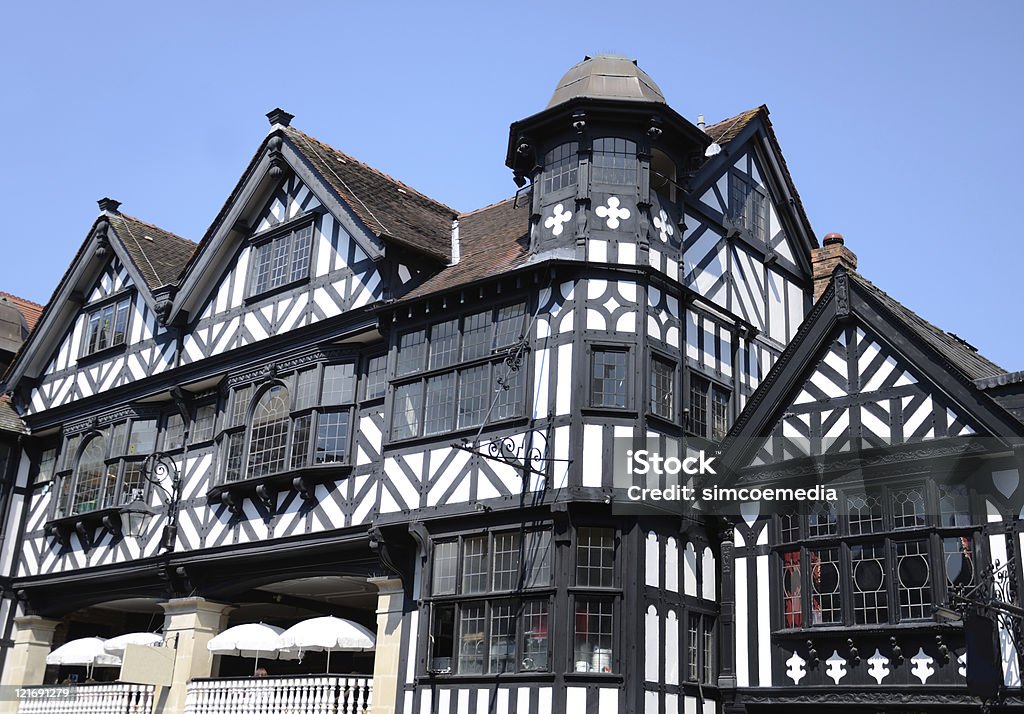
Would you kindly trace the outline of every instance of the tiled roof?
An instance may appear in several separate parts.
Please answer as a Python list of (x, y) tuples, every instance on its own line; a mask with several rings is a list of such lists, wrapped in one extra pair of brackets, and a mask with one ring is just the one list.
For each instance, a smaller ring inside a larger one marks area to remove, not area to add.
[(25, 426), (17, 414), (12, 405), (8, 396), (2, 395), (0, 398), (0, 431), (20, 433), (26, 433)]
[(0, 298), (4, 299), (12, 304), (22, 315), (25, 320), (28, 330), (32, 330), (38, 321), (43, 310), (43, 306), (34, 302), (25, 299), (6, 292), (0, 291)]
[(511, 198), (458, 217), (459, 225), (460, 261), (456, 264), (445, 268), (409, 293), (405, 298), (415, 298), (464, 285), (511, 270), (524, 264), (528, 256), (529, 232), (529, 209), (525, 207), (515, 208), (515, 200)]
[(136, 267), (140, 272), (151, 290), (176, 283), (196, 248), (195, 243), (133, 217), (118, 213), (109, 216), (110, 223), (118, 235)]
[(428, 197), (399, 181), (291, 127), (283, 129), (289, 138), (367, 227), (377, 235), (445, 261), (450, 260), (452, 220), (457, 216), (457, 211)]
[(737, 115), (706, 127), (704, 132), (720, 145), (724, 147), (739, 136), (742, 131), (753, 121), (758, 118), (762, 119), (768, 139), (772, 144), (779, 162), (780, 168), (788, 184), (797, 208), (807, 229), (809, 237), (814, 245), (818, 245), (798, 191), (790, 173), (785, 158), (769, 117), (769, 112), (766, 104), (759, 107), (745, 111)]
[(1005, 374), (1005, 370), (984, 357), (961, 339), (933, 325), (880, 289), (858, 273), (850, 271), (849, 275), (888, 311), (905, 324), (911, 331), (935, 350), (953, 367), (959, 370), (967, 379), (974, 380)]

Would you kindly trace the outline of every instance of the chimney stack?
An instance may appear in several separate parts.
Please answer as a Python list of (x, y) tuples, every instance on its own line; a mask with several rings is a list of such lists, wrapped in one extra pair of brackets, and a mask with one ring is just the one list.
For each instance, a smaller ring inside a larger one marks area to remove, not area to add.
[(848, 270), (852, 271), (856, 269), (857, 263), (857, 256), (845, 246), (843, 235), (833, 232), (824, 237), (821, 248), (812, 250), (811, 260), (813, 273), (814, 293), (814, 302), (818, 300), (830, 282), (833, 272), (838, 265), (842, 265)]

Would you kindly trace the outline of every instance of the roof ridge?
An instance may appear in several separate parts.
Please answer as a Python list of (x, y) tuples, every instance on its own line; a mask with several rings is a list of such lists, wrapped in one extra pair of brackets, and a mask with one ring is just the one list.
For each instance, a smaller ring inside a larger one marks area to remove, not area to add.
[(346, 153), (294, 127), (289, 126), (285, 130), (298, 134), (341, 157), (346, 161), (350, 161), (359, 165), (406, 190), (412, 194), (449, 212), (454, 216), (459, 214), (457, 210), (427, 195), (404, 182)]
[(460, 219), (477, 214), (515, 200), (517, 196), (513, 194), (513, 196), (501, 200), (467, 212), (458, 214), (456, 218)]

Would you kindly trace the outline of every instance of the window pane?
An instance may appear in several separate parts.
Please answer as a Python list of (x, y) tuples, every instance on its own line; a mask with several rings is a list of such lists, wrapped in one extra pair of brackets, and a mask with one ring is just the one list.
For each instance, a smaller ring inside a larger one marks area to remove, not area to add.
[(926, 525), (924, 491), (920, 488), (896, 491), (892, 495), (892, 503), (895, 529), (921, 527)]
[(253, 289), (253, 295), (269, 290), (271, 249), (271, 244), (264, 244), (254, 248)]
[(485, 616), (485, 609), (483, 604), (466, 604), (461, 607), (459, 629), (459, 652), (458, 673), (463, 674), (480, 674), (484, 672), (485, 652), (484, 634)]
[(488, 410), (490, 393), (489, 384), (490, 364), (486, 364), (459, 371), (458, 428), (477, 426), (483, 422)]
[(419, 414), (422, 404), (422, 382), (414, 383), (400, 386), (395, 389), (394, 395), (392, 427), (392, 438), (399, 439), (413, 437), (419, 434)]
[(888, 622), (888, 610), (885, 549), (881, 543), (850, 546), (851, 562), (853, 570), (853, 599), (854, 615), (856, 624), (879, 624)]
[(249, 444), (248, 478), (257, 478), (284, 470), (289, 424), (289, 390), (281, 385), (277, 385), (264, 392), (257, 403), (253, 413)]
[(491, 315), (490, 311), (486, 311), (465, 317), (463, 323), (462, 360), (476, 359), (490, 353), (490, 341)]
[(56, 470), (57, 452), (56, 448), (45, 449), (41, 454), (36, 482), (40, 483), (48, 481), (52, 479)]
[(488, 586), (487, 569), (487, 536), (482, 536), (466, 537), (463, 542), (464, 557), (463, 562), (462, 592), (465, 594), (485, 592)]
[(613, 603), (602, 600), (578, 599), (576, 603), (575, 612), (574, 662), (576, 671), (583, 671), (608, 673), (613, 671)]
[(878, 532), (883, 529), (882, 503), (878, 495), (862, 493), (848, 496), (849, 521), (851, 534), (855, 535)]
[(73, 476), (70, 474), (60, 478), (59, 482), (58, 499), (54, 513), (55, 518), (62, 518), (69, 515), (69, 503), (71, 496), (71, 491), (73, 480)]
[(227, 452), (225, 464), (224, 478), (225, 482), (231, 482), (241, 480), (241, 470), (244, 440), (244, 433), (234, 433), (229, 435), (228, 439)]
[(506, 364), (500, 363), (495, 366), (495, 374), (503, 376), (506, 385), (497, 385), (497, 398), (492, 415), (493, 419), (507, 419), (522, 416), (524, 399), (521, 378), (522, 370), (513, 370)]
[(455, 615), (455, 607), (451, 605), (435, 605), (432, 634), (431, 661), (430, 669), (434, 672), (443, 673), (451, 672), (452, 668), (454, 651)]
[(458, 319), (453, 319), (431, 326), (430, 335), (429, 368), (431, 369), (447, 367), (455, 363), (458, 352)]
[(309, 276), (309, 272), (312, 237), (312, 227), (311, 225), (294, 232), (292, 239), (292, 247), (290, 281), (295, 281)]
[(207, 441), (213, 438), (215, 431), (215, 424), (217, 409), (215, 404), (210, 404), (197, 407), (196, 412), (195, 419), (190, 432), (190, 443), (197, 443)]
[(235, 389), (233, 393), (232, 410), (232, 417), (231, 424), (234, 426), (239, 426), (246, 423), (247, 414), (252, 395), (252, 384), (247, 386)]
[(788, 628), (803, 627), (800, 551), (782, 552), (782, 584), (784, 599), (783, 615), (784, 619), (784, 626)]
[(111, 434), (110, 457), (115, 457), (122, 456), (126, 453), (127, 445), (128, 422), (120, 422), (112, 426)]
[(128, 442), (127, 455), (147, 455), (153, 453), (155, 449), (157, 434), (157, 421), (155, 420), (147, 420), (133, 421), (131, 425), (130, 437)]
[(398, 376), (404, 375), (423, 369), (426, 346), (426, 334), (424, 330), (420, 330), (403, 334), (399, 340), (397, 367), (396, 372)]
[(780, 515), (780, 541), (784, 543), (799, 540), (800, 534), (800, 521), (799, 508), (793, 507)]
[(129, 301), (125, 300), (117, 304), (113, 330), (111, 341), (111, 345), (119, 345), (125, 343), (127, 335), (127, 328), (129, 312)]
[(975, 557), (972, 539), (968, 536), (943, 538), (943, 547), (945, 570), (947, 585), (947, 591), (951, 593), (957, 588), (969, 588), (975, 584)]
[(492, 591), (510, 590), (515, 588), (519, 585), (520, 563), (520, 538), (518, 533), (504, 533), (494, 535), (494, 543)]
[(288, 268), (290, 252), (290, 235), (280, 237), (274, 240), (269, 246), (271, 253), (271, 259), (268, 289), (272, 289), (283, 285), (286, 281), (288, 273)]
[(637, 183), (636, 168), (636, 147), (634, 142), (620, 138), (600, 138), (594, 140), (593, 145), (592, 173), (594, 182), (613, 184), (633, 184)]
[(895, 543), (896, 571), (900, 604), (900, 620), (932, 618), (931, 577), (927, 542), (922, 540)]
[(688, 618), (687, 641), (687, 681), (697, 681), (699, 672), (700, 621), (700, 615), (690, 614)]
[(427, 379), (426, 385), (426, 404), (424, 420), (424, 435), (446, 433), (452, 430), (454, 418), (455, 386), (455, 376), (452, 372)]
[(729, 392), (717, 386), (712, 386), (711, 394), (712, 400), (711, 405), (712, 409), (711, 438), (717, 441), (723, 440), (728, 431), (728, 418)]
[(63, 451), (63, 469), (67, 470), (72, 469), (75, 465), (75, 461), (78, 456), (79, 436), (74, 436), (67, 439)]
[(87, 513), (100, 508), (101, 488), (106, 471), (104, 460), (106, 456), (106, 439), (100, 435), (92, 438), (85, 447), (79, 460), (77, 472), (77, 479), (72, 508), (72, 513)]
[(708, 436), (708, 393), (710, 389), (710, 383), (705, 379), (692, 374), (690, 378), (689, 419), (689, 425), (692, 432), (701, 436)]
[(652, 413), (666, 419), (674, 419), (675, 369), (675, 364), (659, 359), (653, 359), (652, 363), (651, 396), (650, 409)]
[(312, 407), (316, 404), (317, 398), (318, 372), (316, 368), (303, 370), (299, 372), (296, 377), (295, 398), (295, 409), (300, 410)]
[(808, 517), (808, 533), (809, 537), (823, 537), (836, 535), (838, 532), (838, 520), (835, 502), (817, 502), (811, 505)]
[(387, 359), (386, 355), (380, 355), (370, 359), (368, 364), (366, 380), (365, 398), (369, 400), (383, 396), (385, 392), (387, 384), (386, 373)]
[(500, 348), (512, 345), (519, 341), (523, 335), (525, 311), (525, 304), (520, 304), (504, 307), (498, 310), (495, 335), (495, 347)]
[(292, 428), (293, 432), (291, 462), (291, 468), (296, 469), (301, 468), (307, 465), (308, 453), (311, 425), (312, 416), (308, 414), (294, 419)]
[(100, 488), (100, 493), (96, 505), (97, 508), (107, 508), (105, 507), (116, 505), (116, 493), (119, 467), (118, 463), (106, 465)]
[(321, 413), (318, 417), (318, 426), (315, 453), (315, 463), (318, 464), (343, 462), (347, 460), (347, 444), (349, 411), (337, 413)]
[(527, 602), (523, 609), (522, 619), (523, 641), (523, 650), (522, 671), (545, 671), (549, 669), (548, 624), (548, 605), (546, 601), (533, 600)]
[(526, 544), (523, 552), (524, 570), (524, 584), (526, 588), (547, 586), (551, 584), (551, 547), (552, 539), (550, 531), (533, 531), (526, 534)]
[(544, 170), (542, 176), (543, 192), (548, 193), (576, 184), (579, 160), (578, 155), (578, 142), (567, 142), (548, 152), (544, 161)]
[(592, 406), (611, 407), (626, 407), (626, 353), (622, 351), (594, 350), (592, 357), (592, 373), (591, 402)]
[(809, 551), (810, 582), (811, 588), (811, 610), (812, 624), (825, 624), (838, 623), (842, 621), (839, 567), (839, 553), (836, 547)]
[(713, 648), (714, 636), (714, 618), (705, 615), (702, 619), (702, 638), (703, 642), (702, 653), (702, 659), (703, 683), (708, 684), (714, 684), (715, 661)]
[(101, 322), (102, 318), (101, 311), (99, 311), (90, 315), (88, 327), (88, 336), (85, 349), (82, 353), (87, 354), (97, 351), (101, 334)]
[(516, 626), (517, 614), (516, 609), (511, 602), (500, 601), (492, 604), (491, 613), (489, 652), (489, 672), (493, 674), (509, 672), (515, 672), (517, 656), (516, 647)]
[(432, 576), (432, 595), (454, 594), (457, 580), (458, 554), (458, 541), (435, 543)]
[(321, 405), (328, 406), (352, 403), (355, 397), (355, 378), (354, 363), (325, 366), (321, 399)]
[(138, 461), (128, 461), (124, 463), (124, 470), (120, 500), (121, 504), (129, 503), (134, 500), (137, 495), (140, 498), (144, 496), (145, 484), (143, 476), (143, 463)]
[(946, 527), (963, 527), (971, 524), (968, 492), (965, 485), (939, 485), (940, 499), (940, 525)]
[(742, 178), (735, 174), (730, 174), (729, 179), (729, 213), (731, 218), (742, 226), (745, 225), (745, 218), (748, 186)]
[(180, 414), (172, 414), (167, 417), (164, 438), (163, 450), (171, 450), (181, 448), (184, 444), (184, 420)]
[(582, 587), (612, 587), (614, 583), (614, 530), (607, 528), (598, 528), (582, 527), (577, 529), (576, 568), (576, 585)]

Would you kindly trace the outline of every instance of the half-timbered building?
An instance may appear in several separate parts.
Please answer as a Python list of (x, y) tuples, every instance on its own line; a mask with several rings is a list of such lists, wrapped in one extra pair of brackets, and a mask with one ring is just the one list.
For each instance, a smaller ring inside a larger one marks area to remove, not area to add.
[[(852, 705), (885, 666), (878, 692), (915, 685), (963, 693), (958, 633), (925, 624), (951, 572), (939, 555), (958, 543), (997, 558), (992, 510), (1006, 517), (1009, 500), (982, 501), (970, 487), (926, 485), (920, 468), (905, 488), (911, 502), (971, 503), (967, 521), (893, 510), (898, 497), (871, 489), (848, 495), (887, 528), (851, 547), (849, 506), (833, 515), (745, 513), (736, 519), (695, 511), (631, 508), (616, 464), (623, 449), (650, 445), (681, 458), (712, 450), (732, 430), (735, 478), (771, 478), (783, 461), (817, 464), (825, 452), (853, 455), (894, 434), (913, 454), (967, 435), (991, 435), (1001, 444), (993, 454), (973, 456), (995, 475), (1015, 470), (1003, 442), (1022, 427), (1009, 410), (1019, 381), (933, 330), (851, 272), (815, 299), (816, 242), (764, 106), (715, 124), (691, 123), (668, 105), (654, 81), (630, 59), (588, 57), (562, 77), (547, 108), (511, 125), (505, 160), (520, 191), (506, 201), (463, 214), (299, 131), (282, 109), (268, 113), (271, 129), (198, 245), (126, 214), (109, 198), (4, 381), (30, 437), (14, 498), (21, 517), (9, 582), (18, 603), (15, 641), (3, 674), (7, 684), (39, 684), (50, 645), (76, 636), (116, 634), (161, 623), (175, 650), (174, 684), (147, 694), (162, 712), (230, 712), (239, 663), (209, 655), (205, 643), (228, 625), (334, 613), (372, 627), (378, 639), (373, 656), (343, 655), (344, 679), (281, 680), (281, 709), (310, 706), (342, 688), (375, 711), (409, 714), (694, 713), (826, 699)], [(888, 567), (870, 603), (846, 575), (857, 557)], [(916, 557), (935, 564), (925, 585), (897, 586), (890, 567)], [(826, 561), (843, 581), (827, 603), (812, 593)], [(150, 518), (142, 536), (126, 532), (122, 516), (142, 503)], [(829, 654), (850, 659), (852, 638), (865, 663), (830, 664)], [(905, 665), (888, 645), (890, 627), (898, 629)], [(963, 373), (939, 375), (954, 350)], [(824, 675), (845, 669), (851, 674), (826, 689)]]

